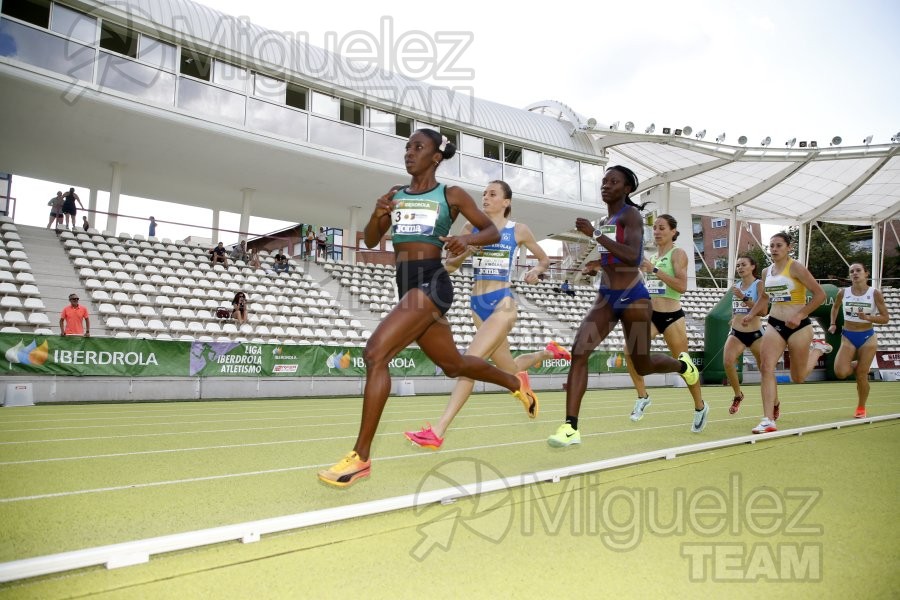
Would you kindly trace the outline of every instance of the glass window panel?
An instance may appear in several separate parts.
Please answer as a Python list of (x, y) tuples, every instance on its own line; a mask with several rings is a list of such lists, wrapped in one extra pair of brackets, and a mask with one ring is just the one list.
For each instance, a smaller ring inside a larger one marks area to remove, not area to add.
[(414, 122), (413, 119), (398, 115), (396, 118), (396, 125), (395, 134), (407, 139), (412, 135)]
[(258, 129), (291, 138), (305, 141), (307, 137), (307, 115), (299, 111), (250, 98), (247, 105), (247, 126), (253, 129)]
[(212, 59), (207, 55), (182, 47), (181, 54), (181, 59), (179, 68), (180, 73), (205, 81), (210, 81)]
[(45, 28), (49, 28), (50, 18), (50, 4), (49, 0), (4, 0), (2, 3), (2, 13), (23, 21)]
[(178, 107), (198, 113), (217, 120), (234, 122), (244, 124), (244, 110), (245, 106), (244, 97), (236, 93), (213, 87), (204, 83), (181, 77), (178, 86)]
[(491, 140), (485, 140), (484, 145), (484, 152), (483, 154), (485, 158), (489, 158), (495, 160), (501, 160), (501, 146), (500, 142), (496, 142)]
[(139, 40), (139, 44), (138, 57), (143, 61), (156, 67), (171, 71), (175, 71), (176, 57), (176, 47), (172, 45), (142, 34)]
[(285, 103), (289, 106), (305, 110), (308, 110), (308, 97), (309, 89), (292, 83), (287, 83)]
[(459, 139), (460, 134), (458, 131), (447, 128), (441, 128), (440, 130), (441, 134), (447, 138), (449, 142), (456, 146), (459, 150)]
[(85, 81), (91, 81), (93, 76), (94, 49), (40, 30), (4, 19), (0, 23), (0, 55), (12, 59)]
[(274, 101), (280, 103), (284, 103), (286, 98), (287, 85), (284, 81), (262, 75), (258, 73), (254, 73), (254, 95), (258, 97)]
[(101, 26), (100, 45), (103, 49), (134, 58), (137, 58), (137, 45), (138, 37), (137, 33), (125, 27), (110, 21), (104, 21)]
[(340, 118), (341, 106), (340, 99), (313, 91), (312, 96), (312, 112), (337, 119)]
[(449, 159), (442, 160), (439, 167), (438, 176), (441, 177), (452, 177), (459, 178), (460, 174), (460, 154), (456, 154)]
[(332, 121), (321, 117), (310, 116), (310, 127), (309, 142), (361, 155), (363, 150), (363, 129), (349, 124)]
[(542, 169), (541, 153), (526, 149), (523, 149), (523, 159), (521, 164), (526, 167), (537, 169)]
[(213, 82), (220, 85), (233, 89), (239, 92), (244, 93), (246, 89), (247, 82), (249, 78), (249, 74), (247, 70), (218, 60), (213, 60)]
[(406, 141), (395, 136), (382, 134), (374, 131), (367, 131), (365, 136), (366, 140), (365, 155), (371, 157), (379, 159), (399, 167), (404, 165), (404, 157)]
[(396, 128), (396, 114), (379, 110), (372, 108), (368, 108), (368, 124), (369, 128), (378, 131), (394, 135)]
[(357, 103), (346, 99), (340, 99), (340, 119), (343, 121), (359, 125), (363, 125), (363, 105)]
[(519, 193), (537, 195), (543, 195), (542, 175), (541, 172), (522, 168), (508, 164), (503, 164), (503, 175), (502, 179), (509, 184), (515, 194)]
[(468, 154), (479, 156), (483, 156), (483, 148), (484, 142), (483, 138), (478, 137), (463, 133), (461, 135), (461, 141), (462, 145), (460, 150)]
[(76, 40), (84, 42), (87, 44), (94, 44), (97, 40), (97, 22), (96, 18), (68, 8), (58, 4), (54, 4), (52, 8), (51, 21), (51, 29), (56, 32)]
[(579, 183), (578, 162), (548, 155), (544, 155), (543, 159), (544, 165), (544, 194), (555, 199), (576, 202), (579, 198)]
[(504, 144), (504, 162), (520, 165), (522, 164), (522, 148), (514, 146), (508, 144)]
[(585, 163), (581, 163), (581, 194), (582, 202), (587, 204), (599, 206), (602, 201), (600, 194), (600, 190), (603, 173), (602, 167), (593, 164)]
[(97, 83), (101, 86), (139, 97), (156, 103), (170, 106), (174, 105), (176, 76), (117, 55), (101, 52), (98, 68)]
[(490, 181), (502, 178), (502, 165), (487, 159), (463, 155), (460, 160), (461, 177), (465, 180), (482, 185), (486, 185)]

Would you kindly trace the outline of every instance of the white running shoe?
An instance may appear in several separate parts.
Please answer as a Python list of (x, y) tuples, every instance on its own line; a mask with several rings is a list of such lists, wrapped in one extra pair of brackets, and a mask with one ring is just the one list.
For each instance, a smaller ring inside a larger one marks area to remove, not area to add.
[(831, 353), (833, 349), (832, 345), (827, 343), (822, 340), (814, 340), (811, 346), (812, 350), (819, 350), (823, 352), (823, 354), (827, 354)]
[(630, 418), (633, 422), (637, 422), (643, 418), (645, 409), (651, 405), (651, 401), (648, 395), (647, 397), (643, 398), (639, 397), (636, 401), (632, 412)]
[(755, 434), (759, 434), (773, 432), (777, 431), (777, 427), (774, 421), (767, 418), (763, 418), (759, 424), (750, 431)]
[(707, 417), (709, 410), (708, 404), (704, 401), (704, 407), (699, 411), (695, 410), (691, 431), (694, 433), (699, 433), (703, 431), (707, 423)]

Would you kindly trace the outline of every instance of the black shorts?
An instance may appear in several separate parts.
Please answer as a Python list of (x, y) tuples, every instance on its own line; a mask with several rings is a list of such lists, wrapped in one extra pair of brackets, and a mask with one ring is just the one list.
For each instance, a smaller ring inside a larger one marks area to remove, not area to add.
[(685, 314), (682, 309), (671, 312), (652, 311), (651, 321), (656, 328), (658, 333), (661, 334), (673, 323), (682, 318), (684, 318)]
[(412, 289), (417, 288), (423, 291), (439, 310), (442, 316), (450, 309), (453, 301), (453, 287), (450, 276), (439, 259), (422, 260), (402, 262), (396, 265), (396, 281), (399, 295), (401, 299)]
[(759, 330), (747, 332), (743, 332), (732, 328), (731, 335), (737, 339), (745, 346), (749, 348), (757, 340), (761, 338), (763, 334)]
[(774, 327), (786, 343), (794, 333), (807, 326), (811, 326), (811, 321), (808, 316), (802, 320), (796, 328), (789, 328), (784, 321), (770, 316), (768, 319), (769, 326)]
[(75, 216), (77, 212), (77, 208), (74, 204), (72, 205), (64, 205), (62, 209), (62, 213), (64, 214), (68, 214), (74, 216)]

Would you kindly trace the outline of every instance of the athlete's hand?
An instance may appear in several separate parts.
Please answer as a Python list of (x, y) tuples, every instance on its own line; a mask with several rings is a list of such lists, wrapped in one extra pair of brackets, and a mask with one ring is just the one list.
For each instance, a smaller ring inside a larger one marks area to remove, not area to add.
[(576, 229), (580, 232), (588, 237), (593, 239), (593, 235), (594, 227), (590, 220), (582, 218), (577, 218), (575, 224)]
[(449, 257), (455, 257), (460, 255), (467, 251), (469, 245), (467, 244), (468, 236), (439, 236), (440, 241), (444, 242), (444, 249), (447, 253)]
[(592, 276), (597, 274), (600, 270), (601, 266), (600, 261), (596, 260), (593, 260), (586, 263), (582, 270), (583, 274)]
[(796, 329), (799, 325), (802, 318), (797, 314), (795, 314), (785, 321), (785, 323), (788, 327), (792, 329)]
[(391, 214), (397, 203), (393, 198), (396, 192), (402, 188), (402, 186), (394, 186), (390, 191), (377, 199), (375, 207), (373, 211), (373, 217), (379, 219), (384, 216)]
[[(733, 297), (738, 300), (742, 300), (744, 299), (744, 295), (743, 294), (737, 285), (735, 285), (736, 286), (733, 286), (731, 292), (732, 290)], [(738, 294), (741, 294), (741, 297), (738, 296)]]
[(643, 258), (640, 266), (640, 270), (646, 273), (652, 272), (654, 266), (647, 258)]
[(742, 325), (746, 327), (750, 325), (751, 318), (749, 314), (742, 317), (741, 321)]
[(836, 332), (836, 325), (830, 325), (829, 329), (828, 327), (828, 332), (832, 334), (835, 334)]
[(534, 271), (536, 270), (532, 269), (525, 273), (523, 278), (526, 283), (533, 284), (539, 282), (539, 274)]

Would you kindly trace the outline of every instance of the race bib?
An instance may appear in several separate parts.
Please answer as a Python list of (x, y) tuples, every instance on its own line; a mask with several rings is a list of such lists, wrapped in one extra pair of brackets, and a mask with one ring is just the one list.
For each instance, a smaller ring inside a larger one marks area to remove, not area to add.
[(476, 275), (489, 275), (506, 276), (509, 274), (510, 254), (507, 249), (499, 249), (495, 250), (480, 250), (472, 259), (473, 267)]
[(745, 314), (749, 313), (749, 308), (746, 303), (741, 300), (733, 299), (732, 304), (733, 314)]
[(392, 230), (394, 235), (410, 235), (433, 236), (438, 217), (437, 204), (427, 201), (404, 199), (399, 200), (393, 212)]
[(616, 224), (609, 224), (607, 225), (600, 225), (599, 229), (602, 235), (606, 236), (612, 239), (615, 239), (616, 231)]
[(771, 302), (789, 302), (791, 299), (791, 293), (787, 285), (781, 285), (777, 286), (766, 286), (765, 291)]
[(664, 295), (666, 292), (666, 284), (661, 280), (655, 277), (649, 276), (648, 277), (645, 282), (645, 286), (651, 295)]
[(849, 302), (845, 300), (844, 302), (845, 316), (856, 317), (861, 310), (865, 314), (869, 315), (873, 314), (874, 310), (873, 306), (867, 302)]

